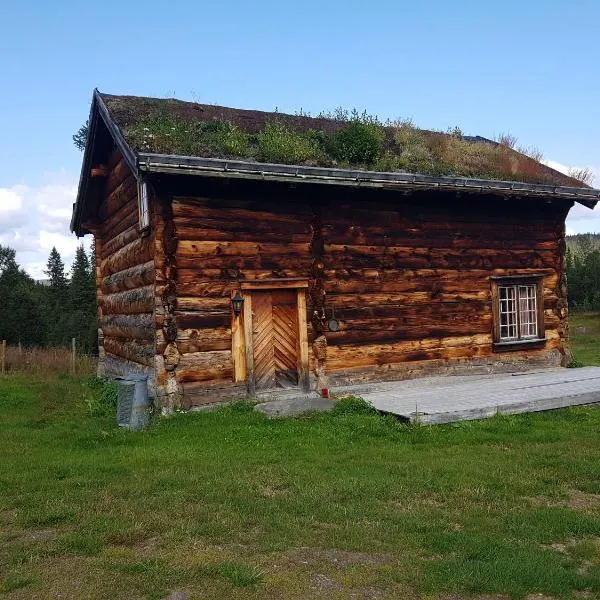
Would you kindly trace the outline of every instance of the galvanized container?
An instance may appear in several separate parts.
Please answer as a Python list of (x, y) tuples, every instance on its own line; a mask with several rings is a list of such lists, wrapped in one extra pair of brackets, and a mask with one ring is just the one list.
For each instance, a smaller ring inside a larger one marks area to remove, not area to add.
[(118, 394), (117, 413), (117, 422), (119, 426), (133, 430), (138, 430), (146, 427), (150, 424), (151, 410), (151, 404), (148, 393), (147, 377), (130, 376), (125, 378), (117, 378), (116, 380), (119, 386)]
[(147, 377), (136, 379), (135, 385), (132, 408), (131, 414), (130, 427), (131, 430), (137, 430), (145, 428), (149, 426), (151, 417), (151, 408), (152, 408), (148, 393)]

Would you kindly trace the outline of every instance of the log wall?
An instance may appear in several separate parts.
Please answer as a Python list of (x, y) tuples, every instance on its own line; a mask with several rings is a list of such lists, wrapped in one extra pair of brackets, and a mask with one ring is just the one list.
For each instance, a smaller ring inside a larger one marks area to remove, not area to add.
[(230, 299), (233, 292), (240, 287), (240, 281), (258, 280), (268, 278), (310, 277), (312, 265), (311, 247), (313, 212), (306, 201), (285, 204), (268, 201), (243, 200), (226, 197), (215, 198), (178, 196), (172, 199), (172, 210), (177, 240), (175, 259), (177, 270), (177, 305), (174, 315), (177, 325), (176, 343), (178, 358), (175, 377), (183, 389), (185, 407), (248, 395), (245, 383), (234, 383), (234, 365), (232, 353), (232, 328), (233, 318)]
[(107, 376), (148, 375), (150, 393), (154, 396), (155, 348), (154, 317), (155, 279), (154, 270), (153, 234), (141, 235), (138, 228), (137, 182), (118, 151), (114, 151), (108, 163), (108, 174), (104, 188), (103, 201), (98, 211), (100, 226), (95, 233), (99, 336), (99, 374)]
[[(330, 384), (377, 379), (398, 379), (425, 373), (451, 373), (476, 370), (489, 372), (558, 364), (564, 354), (566, 291), (560, 286), (564, 266), (564, 220), (569, 207), (543, 204), (538, 200), (505, 201), (487, 197), (459, 198), (449, 195), (418, 194), (392, 204), (373, 199), (366, 205), (358, 202), (328, 203), (322, 209), (324, 284), (327, 315), (333, 311), (340, 322), (340, 331), (326, 332), (327, 348), (326, 366)], [(492, 351), (492, 305), (490, 276), (543, 273), (545, 330), (548, 341), (543, 349), (499, 354)]]
[[(173, 220), (174, 247), (160, 258), (170, 270), (172, 295), (170, 340), (157, 312), (158, 353), (173, 358), (172, 376), (183, 391), (185, 406), (245, 396), (245, 385), (233, 382), (231, 295), (243, 281), (276, 278), (307, 278), (310, 282), (307, 311), (312, 384), (320, 387), (366, 380), (398, 379), (431, 373), (488, 372), (550, 366), (566, 361), (566, 284), (564, 278), (564, 221), (570, 205), (531, 200), (504, 200), (494, 197), (425, 193), (407, 195), (386, 191), (320, 189), (302, 185), (295, 189), (282, 185), (196, 183), (191, 193), (165, 194), (169, 212), (164, 223)], [(542, 349), (499, 353), (492, 352), (492, 304), (490, 276), (543, 273), (546, 343)], [(327, 324), (334, 312), (341, 325), (339, 331), (329, 331)]]

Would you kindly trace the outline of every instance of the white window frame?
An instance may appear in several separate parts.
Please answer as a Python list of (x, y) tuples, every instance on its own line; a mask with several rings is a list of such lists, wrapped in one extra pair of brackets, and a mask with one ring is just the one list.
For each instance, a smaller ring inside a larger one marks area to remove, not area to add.
[(538, 338), (537, 286), (531, 283), (505, 284), (498, 286), (500, 330), (499, 341), (504, 342)]
[(542, 275), (522, 276), (517, 275), (510, 277), (492, 277), (493, 321), (493, 348), (498, 351), (545, 342), (543, 299), (543, 279)]
[(140, 232), (149, 229), (150, 225), (149, 198), (149, 193), (147, 181), (143, 180), (138, 183), (138, 202), (139, 224)]

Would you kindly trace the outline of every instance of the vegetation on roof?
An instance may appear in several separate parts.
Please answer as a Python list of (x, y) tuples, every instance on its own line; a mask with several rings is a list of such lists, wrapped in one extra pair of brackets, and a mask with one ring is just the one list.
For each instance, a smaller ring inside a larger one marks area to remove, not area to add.
[(590, 183), (589, 173), (584, 171), (567, 176), (539, 163), (543, 156), (535, 149), (515, 149), (516, 139), (509, 135), (502, 135), (495, 141), (466, 136), (456, 127), (445, 132), (418, 129), (411, 121), (381, 122), (378, 118), (363, 112), (338, 109), (332, 113), (322, 113), (313, 118), (301, 112), (296, 115), (243, 110), (171, 100), (103, 95), (103, 100), (131, 148), (142, 152), (218, 158), (231, 158), (274, 163), (456, 176), (578, 186)]

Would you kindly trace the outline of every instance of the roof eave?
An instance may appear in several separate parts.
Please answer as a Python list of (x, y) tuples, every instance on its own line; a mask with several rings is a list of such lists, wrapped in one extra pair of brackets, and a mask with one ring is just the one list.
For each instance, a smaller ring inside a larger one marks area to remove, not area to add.
[(208, 176), (281, 181), (293, 181), (307, 183), (413, 190), (431, 189), (477, 193), (494, 193), (509, 196), (522, 196), (551, 197), (574, 201), (593, 209), (600, 198), (600, 190), (589, 188), (582, 188), (497, 180), (489, 180), (463, 177), (439, 176), (393, 172), (381, 172), (253, 162), (231, 159), (222, 159), (146, 153), (138, 153), (138, 171), (149, 173), (187, 174)]
[(77, 194), (73, 209), (70, 227), (71, 232), (75, 233), (78, 237), (88, 232), (82, 229), (81, 214), (84, 205), (89, 183), (91, 168), (91, 164), (98, 126), (98, 118), (102, 119), (115, 143), (135, 177), (138, 178), (137, 155), (126, 142), (119, 128), (113, 120), (97, 88), (95, 88), (93, 94), (88, 121), (88, 136), (85, 147)]

